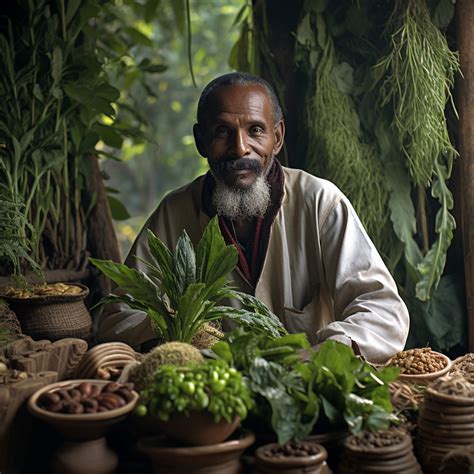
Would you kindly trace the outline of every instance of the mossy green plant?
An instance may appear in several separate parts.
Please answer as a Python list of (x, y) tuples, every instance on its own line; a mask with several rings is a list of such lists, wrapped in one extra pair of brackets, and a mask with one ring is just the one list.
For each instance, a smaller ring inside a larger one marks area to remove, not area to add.
[(151, 350), (144, 358), (141, 363), (132, 368), (129, 373), (128, 380), (133, 383), (138, 391), (145, 389), (153, 380), (155, 374), (161, 365), (168, 364), (182, 366), (194, 363), (200, 363), (204, 362), (204, 358), (198, 349), (192, 345), (180, 342), (169, 342), (158, 346)]

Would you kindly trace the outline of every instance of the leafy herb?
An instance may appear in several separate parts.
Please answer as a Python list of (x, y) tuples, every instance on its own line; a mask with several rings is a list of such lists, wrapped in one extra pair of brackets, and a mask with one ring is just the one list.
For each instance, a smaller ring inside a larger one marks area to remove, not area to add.
[(255, 336), (240, 329), (228, 335), (227, 340), (215, 344), (212, 349), (215, 354), (233, 365), (249, 378), (249, 386), (256, 395), (258, 413), (271, 425), (281, 444), (293, 439), (301, 440), (309, 435), (320, 418), (325, 417), (334, 428), (342, 429), (347, 428), (354, 434), (366, 429), (375, 431), (387, 428), (396, 419), (392, 413), (388, 383), (398, 377), (398, 368), (388, 368), (378, 371), (354, 355), (352, 348), (333, 341), (328, 341), (322, 344), (318, 352), (314, 352), (307, 363), (301, 361), (299, 351), (310, 347), (305, 334), (293, 334), (276, 338), (265, 335)]
[[(286, 332), (277, 317), (261, 302), (254, 297), (234, 290), (227, 284), (227, 275), (237, 265), (237, 252), (234, 246), (226, 244), (220, 232), (217, 217), (214, 217), (206, 228), (195, 252), (192, 244), (185, 230), (178, 240), (174, 255), (169, 250), (165, 244), (150, 231), (148, 231), (148, 246), (154, 262), (142, 261), (147, 269), (147, 273), (107, 260), (90, 259), (91, 262), (116, 283), (126, 294), (118, 295), (111, 295), (101, 300), (100, 304), (122, 302), (127, 304), (132, 308), (147, 312), (159, 337), (166, 341), (175, 341), (190, 342), (195, 334), (207, 323), (226, 318), (252, 330), (255, 334), (267, 333), (275, 337)], [(218, 306), (218, 302), (224, 298), (236, 298), (255, 311)]]

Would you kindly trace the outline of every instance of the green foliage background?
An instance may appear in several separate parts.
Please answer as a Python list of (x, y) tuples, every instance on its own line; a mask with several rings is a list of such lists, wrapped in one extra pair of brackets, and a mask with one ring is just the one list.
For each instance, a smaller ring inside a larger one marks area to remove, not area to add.
[[(193, 86), (187, 59), (187, 35), (185, 21), (185, 3), (180, 1), (162, 0), (159, 4), (154, 18), (147, 26), (145, 31), (154, 44), (153, 51), (141, 44), (134, 45), (134, 54), (154, 62), (163, 62), (169, 67), (163, 74), (147, 75), (146, 86), (136, 82), (128, 88), (127, 93), (135, 101), (136, 107), (148, 122), (147, 132), (150, 142), (135, 143), (127, 138), (118, 156), (119, 161), (107, 160), (102, 168), (110, 178), (106, 185), (120, 193), (111, 195), (126, 204), (127, 212), (115, 206), (115, 218), (125, 218), (129, 215), (134, 217), (115, 222), (123, 256), (127, 252), (136, 234), (147, 217), (166, 193), (186, 183), (206, 170), (208, 164), (199, 155), (195, 147), (192, 132), (198, 98), (203, 87), (216, 76), (229, 71), (227, 59), (233, 44), (238, 36), (238, 28), (232, 25), (243, 1), (205, 0), (191, 3), (192, 52), (191, 56), (197, 88)], [(120, 87), (120, 76), (116, 85)]]

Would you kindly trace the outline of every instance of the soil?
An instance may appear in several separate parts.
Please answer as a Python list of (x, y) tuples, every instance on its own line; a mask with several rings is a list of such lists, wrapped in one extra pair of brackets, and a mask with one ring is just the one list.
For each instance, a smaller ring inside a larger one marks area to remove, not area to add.
[(275, 447), (263, 452), (264, 456), (269, 457), (281, 458), (288, 457), (302, 457), (313, 456), (319, 453), (320, 451), (317, 446), (311, 443), (303, 442), (287, 442), (289, 443)]
[(400, 443), (402, 439), (406, 436), (406, 432), (404, 430), (396, 429), (389, 429), (391, 430), (382, 431), (374, 433), (372, 432), (364, 432), (359, 436), (353, 436), (347, 439), (347, 444), (350, 446), (365, 447), (372, 448), (385, 447), (395, 445)]

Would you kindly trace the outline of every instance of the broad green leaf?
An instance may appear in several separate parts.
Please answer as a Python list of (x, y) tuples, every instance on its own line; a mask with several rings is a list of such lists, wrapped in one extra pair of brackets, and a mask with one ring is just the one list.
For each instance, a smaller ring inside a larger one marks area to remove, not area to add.
[(28, 131), (24, 134), (20, 141), (20, 148), (22, 153), (25, 153), (33, 138), (36, 131), (36, 126)]
[(131, 217), (128, 211), (125, 206), (120, 200), (115, 197), (108, 194), (107, 197), (110, 206), (112, 217), (113, 219), (118, 221), (125, 220)]
[(185, 24), (186, 26), (186, 14), (185, 16), (186, 9), (185, 0), (173, 0), (171, 4), (177, 28), (180, 34), (184, 36), (186, 29)]
[(102, 260), (89, 258), (90, 262), (94, 264), (103, 273), (136, 300), (145, 305), (152, 308), (158, 308), (163, 306), (163, 304), (158, 296), (156, 288), (154, 284), (146, 274), (138, 270), (130, 268), (123, 264), (117, 263), (110, 260)]
[[(125, 27), (123, 30), (131, 39), (133, 43), (151, 48), (155, 45), (154, 44), (152, 40), (148, 37), (138, 30), (132, 27)], [(171, 2), (174, 3), (176, 2)]]
[(444, 30), (448, 27), (452, 20), (454, 16), (455, 8), (455, 0), (437, 0), (436, 4), (432, 11), (432, 19), (434, 24), (439, 28)]
[(278, 319), (278, 324), (275, 324), (274, 318), (268, 318), (263, 315), (244, 310), (231, 307), (221, 306), (216, 306), (210, 310), (209, 314), (219, 318), (225, 318), (230, 320), (237, 324), (242, 326), (253, 332), (254, 334), (265, 333), (273, 337), (278, 337), (282, 332), (282, 326), (280, 321)]
[(419, 264), (423, 257), (419, 248), (414, 238), (416, 231), (416, 218), (414, 206), (410, 196), (411, 190), (409, 177), (407, 171), (399, 161), (390, 161), (384, 165), (384, 175), (386, 184), (390, 194), (389, 203), (390, 213), (390, 217), (395, 232), (400, 241), (405, 245), (405, 257), (409, 265), (414, 269)]
[(175, 254), (173, 260), (173, 271), (177, 290), (179, 295), (183, 295), (190, 284), (196, 280), (196, 259), (192, 242), (185, 230), (179, 238), (176, 247)]
[(443, 273), (445, 265), (447, 251), (451, 243), (456, 225), (455, 219), (450, 212), (453, 206), (453, 196), (446, 183), (449, 177), (448, 172), (445, 166), (435, 163), (435, 179), (432, 185), (431, 190), (432, 196), (438, 199), (441, 206), (437, 213), (436, 218), (435, 230), (438, 236), (434, 243), (417, 268), (420, 274), (420, 279), (416, 286), (416, 297), (423, 301), (427, 301), (430, 297), (432, 290), (435, 289)]
[(196, 255), (197, 279), (209, 285), (213, 284), (217, 280), (228, 274), (236, 266), (238, 259), (238, 255), (236, 249), (231, 245), (227, 246), (220, 231), (217, 215), (209, 223), (204, 231), (202, 236), (197, 246)]
[(147, 230), (147, 236), (148, 246), (151, 254), (157, 265), (161, 270), (163, 274), (167, 281), (173, 281), (173, 256), (169, 249), (165, 245), (151, 230)]
[(339, 91), (345, 94), (352, 94), (354, 85), (354, 70), (351, 65), (346, 62), (342, 62), (335, 65), (332, 71), (332, 78), (337, 87)]
[(219, 341), (212, 346), (212, 351), (220, 358), (226, 361), (229, 365), (233, 365), (233, 359), (232, 352), (230, 348), (229, 343), (224, 341)]
[(120, 91), (116, 88), (107, 83), (103, 83), (100, 85), (94, 90), (97, 95), (104, 98), (105, 99), (110, 102), (116, 102), (120, 97)]
[(112, 126), (101, 124), (94, 124), (94, 131), (98, 133), (103, 142), (109, 146), (119, 149), (122, 147), (123, 141), (123, 136)]
[(296, 40), (302, 45), (306, 47), (310, 47), (314, 42), (314, 36), (311, 25), (311, 16), (308, 12), (300, 22), (297, 29), (296, 36)]

